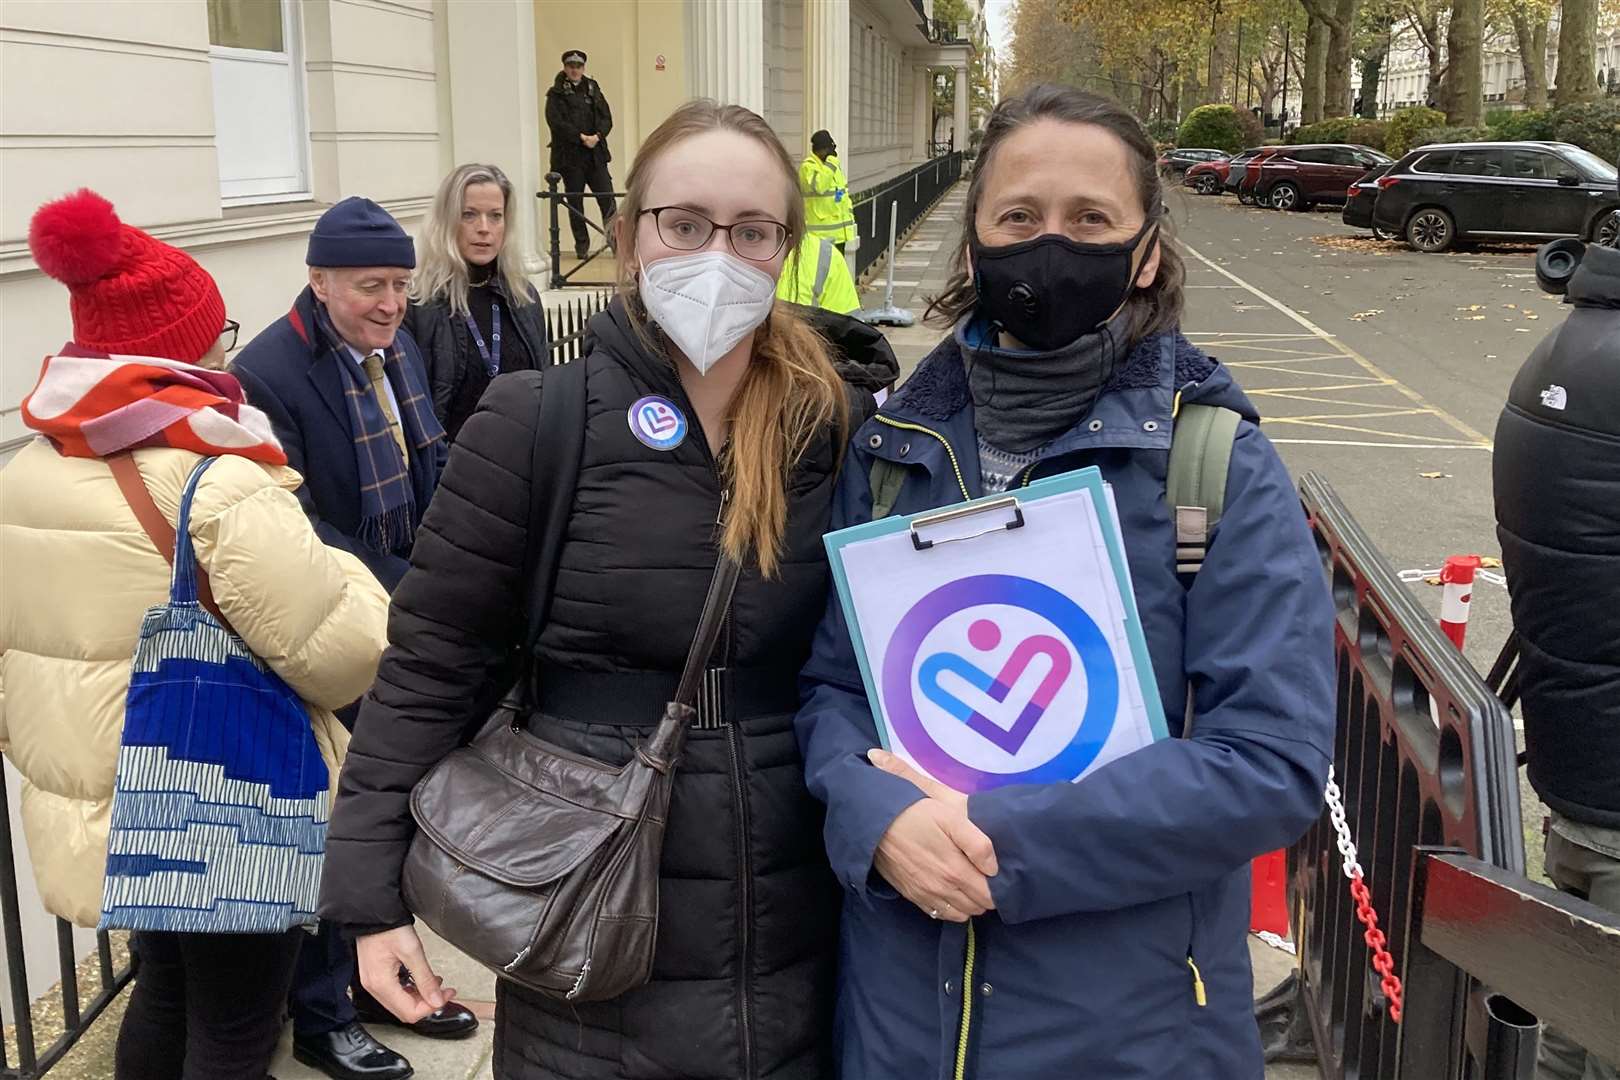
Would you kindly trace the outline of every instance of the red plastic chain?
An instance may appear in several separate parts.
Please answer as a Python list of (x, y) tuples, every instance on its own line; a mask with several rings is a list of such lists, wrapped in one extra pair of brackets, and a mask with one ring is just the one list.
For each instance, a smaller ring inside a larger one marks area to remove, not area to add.
[(1363, 939), (1372, 951), (1371, 966), (1379, 975), (1381, 988), (1388, 1002), (1388, 1014), (1392, 1022), (1400, 1024), (1403, 1010), (1402, 983), (1394, 973), (1394, 961), (1387, 949), (1387, 939), (1378, 926), (1378, 919), (1371, 903), (1370, 891), (1358, 871), (1350, 880), (1350, 891), (1356, 903), (1356, 916), (1367, 927)]

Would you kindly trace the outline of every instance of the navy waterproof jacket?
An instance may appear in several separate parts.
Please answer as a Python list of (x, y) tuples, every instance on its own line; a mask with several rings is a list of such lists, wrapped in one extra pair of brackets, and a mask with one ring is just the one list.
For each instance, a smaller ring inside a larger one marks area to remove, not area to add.
[[(875, 846), (898, 814), (922, 795), (911, 783), (870, 766), (865, 755), (879, 740), (836, 596), (816, 637), (797, 725), (811, 791), (827, 804), (825, 843), (844, 894), (836, 1039), (844, 1080), (887, 1078), (1013, 1080), (1084, 1077), (1130, 1080), (1262, 1080), (1263, 1068), (1247, 946), (1250, 859), (1295, 841), (1320, 813), (1334, 725), (1333, 612), (1324, 573), (1289, 475), (1258, 426), (1255, 410), (1226, 371), (1177, 333), (1140, 342), (1075, 428), (1046, 447), (1026, 481), (1095, 464), (1114, 488), (1139, 610), (1172, 737), (1105, 765), (1078, 784), (1006, 786), (971, 796), (968, 815), (992, 840), (1000, 868), (990, 885), (996, 909), (966, 925), (934, 921), (894, 891), (872, 868)], [(831, 516), (834, 529), (871, 519), (870, 468), (878, 457), (909, 467), (894, 513), (910, 514), (982, 495), (972, 401), (963, 365), (965, 323), (855, 435)], [(1175, 574), (1174, 534), (1164, 494), (1176, 391), (1187, 401), (1223, 405), (1245, 416), (1234, 442), (1223, 514), (1202, 568), (1189, 588)], [(1184, 731), (1189, 686), (1194, 719)]]

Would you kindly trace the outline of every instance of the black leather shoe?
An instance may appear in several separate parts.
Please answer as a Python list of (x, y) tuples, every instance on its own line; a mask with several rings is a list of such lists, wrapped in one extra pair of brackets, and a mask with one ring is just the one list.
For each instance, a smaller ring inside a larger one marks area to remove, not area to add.
[(415, 1074), (408, 1060), (380, 1043), (357, 1022), (331, 1032), (313, 1036), (294, 1035), (293, 1056), (300, 1063), (318, 1070), (334, 1080), (407, 1080)]
[(356, 986), (352, 993), (354, 1005), (360, 1021), (366, 1024), (402, 1027), (424, 1037), (438, 1039), (460, 1039), (472, 1036), (478, 1030), (478, 1019), (469, 1009), (458, 1003), (452, 1002), (419, 1021), (409, 1024), (402, 1022), (364, 990)]
[(584, 261), (590, 253), (590, 250), (588, 246), (576, 246), (575, 250), (577, 260)]

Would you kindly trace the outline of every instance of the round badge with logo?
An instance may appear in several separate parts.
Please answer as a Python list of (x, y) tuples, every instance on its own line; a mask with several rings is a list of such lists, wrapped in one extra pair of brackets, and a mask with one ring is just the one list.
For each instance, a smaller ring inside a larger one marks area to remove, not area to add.
[(663, 451), (672, 451), (684, 441), (688, 431), (688, 423), (686, 417), (674, 403), (661, 396), (646, 396), (636, 401), (629, 409), (628, 420), (630, 430), (640, 442), (653, 449)]

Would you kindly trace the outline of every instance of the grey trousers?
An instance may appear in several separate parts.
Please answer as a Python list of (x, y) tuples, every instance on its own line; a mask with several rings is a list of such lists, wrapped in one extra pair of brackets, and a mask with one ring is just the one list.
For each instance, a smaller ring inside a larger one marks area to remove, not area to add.
[[(1620, 830), (1600, 829), (1562, 820), (1555, 814), (1546, 845), (1546, 872), (1560, 890), (1580, 897), (1608, 911), (1620, 913)], [(1613, 1065), (1597, 1059), (1552, 1028), (1543, 1028), (1537, 1063), (1536, 1080), (1620, 1080), (1620, 1074)]]

